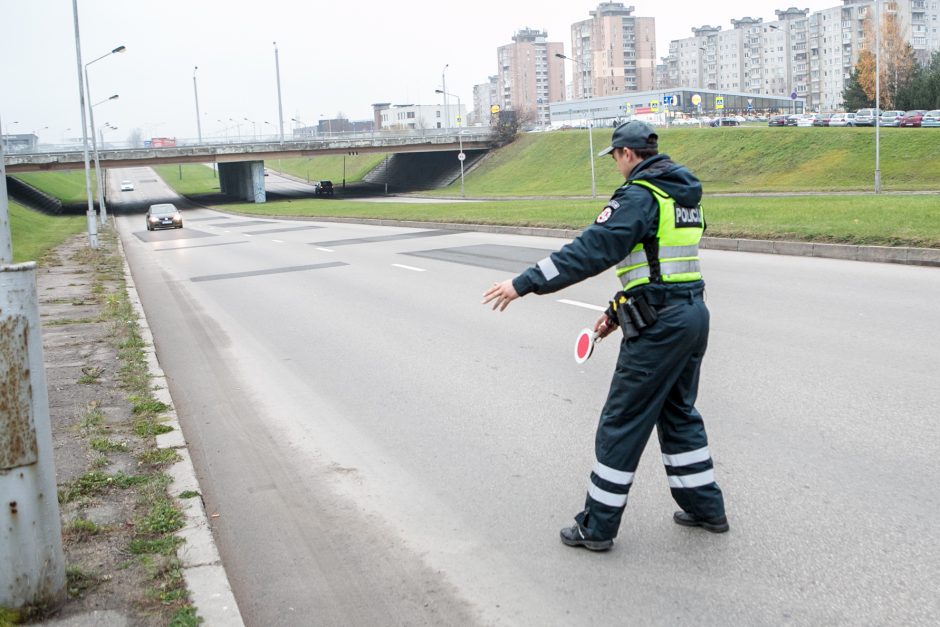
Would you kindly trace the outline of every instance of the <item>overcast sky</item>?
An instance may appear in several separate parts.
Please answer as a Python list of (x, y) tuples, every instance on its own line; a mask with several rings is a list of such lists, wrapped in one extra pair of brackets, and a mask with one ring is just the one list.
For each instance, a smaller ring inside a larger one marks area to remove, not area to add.
[[(285, 132), (295, 117), (310, 125), (341, 112), (352, 119), (372, 119), (371, 102), (431, 104), (439, 101), (443, 67), (447, 91), (457, 95), (467, 108), (472, 107), (472, 87), (496, 73), (496, 47), (510, 43), (514, 32), (527, 27), (547, 30), (549, 41), (562, 41), (570, 54), (570, 24), (587, 18), (598, 3), (585, 0), (474, 0), (465, 4), (440, 0), (78, 0), (83, 64), (123, 44), (127, 52), (100, 60), (88, 68), (94, 103), (118, 93), (120, 98), (95, 107), (95, 125), (110, 124), (119, 128), (105, 136), (116, 141), (126, 139), (135, 127), (145, 136), (197, 137), (192, 68), (196, 66), (203, 139), (228, 133), (277, 132), (278, 104), (273, 41), (278, 45)], [(81, 135), (72, 0), (0, 0), (0, 115), (5, 133), (37, 132), (42, 142), (55, 143)], [(623, 4), (635, 7), (634, 15), (655, 17), (658, 56), (666, 56), (670, 40), (690, 37), (692, 28), (708, 24), (731, 28), (730, 20), (747, 16), (772, 21), (776, 10), (792, 6), (775, 0), (669, 1), (639, 0)], [(816, 10), (842, 4), (836, 0), (805, 0), (796, 6)]]

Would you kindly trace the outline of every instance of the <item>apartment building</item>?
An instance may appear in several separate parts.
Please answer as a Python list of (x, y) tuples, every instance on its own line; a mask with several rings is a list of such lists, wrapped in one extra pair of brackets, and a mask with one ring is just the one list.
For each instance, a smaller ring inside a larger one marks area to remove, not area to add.
[[(708, 25), (692, 29), (693, 37), (671, 41), (668, 56), (664, 57), (660, 89), (695, 87), (775, 96), (784, 95), (805, 100), (809, 109), (831, 111), (841, 107), (842, 94), (857, 61), (865, 39), (866, 23), (874, 18), (874, 2), (870, 0), (844, 0), (842, 5), (811, 13), (808, 9), (790, 8), (776, 11), (776, 19), (768, 22), (748, 17), (731, 21), (731, 30)], [(911, 44), (918, 59), (923, 61), (940, 48), (940, 0), (882, 0), (882, 12), (897, 17), (904, 38)]]
[(499, 106), (500, 103), (498, 85), (498, 77), (494, 75), (488, 77), (487, 82), (475, 85), (473, 88), (473, 109), (470, 114), (469, 124), (488, 126), (491, 119), (491, 110), (494, 105)]
[(615, 2), (605, 2), (599, 4), (596, 10), (590, 12), (590, 19), (577, 22), (571, 25), (573, 69), (572, 98), (588, 98), (651, 90), (656, 86), (656, 47), (654, 18), (633, 16), (634, 7)]
[(514, 33), (513, 43), (497, 48), (498, 64), (498, 103), (501, 108), (532, 116), (532, 122), (539, 126), (548, 125), (550, 120), (549, 103), (563, 100), (565, 93), (564, 60), (555, 56), (564, 52), (562, 43), (547, 41), (547, 32), (527, 28)]

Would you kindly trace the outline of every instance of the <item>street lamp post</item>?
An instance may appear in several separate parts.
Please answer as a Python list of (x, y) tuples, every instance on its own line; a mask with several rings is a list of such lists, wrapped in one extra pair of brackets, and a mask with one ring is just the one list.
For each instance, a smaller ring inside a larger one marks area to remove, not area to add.
[(236, 120), (233, 118), (229, 118), (229, 122), (230, 120), (235, 125), (237, 136), (237, 142), (241, 141), (240, 135), (241, 137), (240, 128), (240, 122)]
[[(98, 144), (95, 138), (94, 115), (94, 108), (99, 105), (109, 101), (117, 99), (119, 96), (116, 94), (96, 103), (92, 104), (89, 108), (89, 114), (91, 125), (92, 146), (95, 166), (97, 195), (98, 196), (100, 211), (99, 220), (102, 225), (107, 225), (107, 213), (105, 197), (101, 190), (102, 175), (101, 174), (98, 148)], [(86, 80), (86, 89), (89, 87)], [(101, 143), (103, 147), (103, 138)]]
[(201, 118), (200, 114), (198, 96), (197, 79), (196, 74), (199, 66), (194, 66), (193, 75), (194, 94), (196, 114), (198, 143), (202, 144), (201, 125)]
[[(89, 106), (89, 115), (95, 164), (97, 193), (99, 201), (100, 213), (99, 219), (102, 225), (107, 225), (107, 213), (106, 204), (104, 196), (101, 192), (101, 175), (98, 154), (95, 137), (94, 110), (94, 105)], [(85, 64), (84, 68), (85, 88), (88, 100), (90, 103), (92, 99), (88, 75), (88, 67), (98, 61), (117, 53), (123, 53), (126, 49), (125, 45), (120, 45), (109, 52), (94, 59)], [(115, 95), (105, 100), (112, 100), (118, 97)]]
[(449, 128), (448, 109), (447, 97), (446, 88), (446, 82), (445, 73), (450, 64), (445, 64), (442, 70), (442, 86), (441, 90), (439, 90), (443, 97), (444, 119), (444, 128)]
[[(458, 130), (459, 149), (458, 158), (460, 166), (461, 186), (461, 196), (465, 198), (464, 183), (464, 161), (466, 156), (462, 147), (462, 131)], [(436, 93), (440, 93), (446, 97), (450, 96), (457, 99), (458, 105), (458, 118), (460, 117), (461, 109), (461, 105), (459, 96), (447, 93), (442, 90), (435, 90)], [(459, 120), (458, 122), (458, 128), (459, 130)]]
[(876, 51), (876, 65), (875, 90), (876, 94), (875, 105), (875, 165), (874, 178), (875, 194), (881, 193), (880, 158), (880, 122), (881, 120), (880, 109), (880, 37), (881, 25), (880, 0), (875, 1), (876, 24), (875, 29), (876, 37), (875, 41)]
[[(589, 154), (589, 158), (591, 169), (591, 188), (592, 198), (596, 198), (596, 178), (594, 161), (593, 138), (593, 109), (590, 109), (590, 104), (589, 107), (590, 118), (588, 122)], [(574, 63), (580, 63), (573, 59), (561, 53), (555, 53), (555, 57), (568, 60)], [(582, 94), (583, 92), (583, 83), (582, 85)], [(584, 69), (583, 63), (581, 68)]]
[(5, 134), (9, 135), (10, 131), (10, 126), (17, 124), (19, 124), (19, 122), (17, 121), (13, 121), (8, 123), (6, 129)]
[(282, 144), (284, 140), (283, 129), (283, 115), (281, 95), (281, 91), (279, 67), (279, 55), (276, 42), (274, 42), (274, 47), (276, 67), (277, 92), (278, 96), (279, 122), (279, 140)]
[(90, 248), (98, 249), (97, 228), (97, 222), (95, 214), (92, 194), (88, 145), (88, 126), (86, 118), (86, 104), (85, 83), (81, 58), (80, 30), (79, 28), (77, 0), (72, 0), (73, 10), (74, 32), (76, 51), (77, 70), (80, 96), (80, 110), (82, 126), (83, 150), (83, 157), (85, 172), (85, 176), (87, 204), (86, 219), (88, 231)]

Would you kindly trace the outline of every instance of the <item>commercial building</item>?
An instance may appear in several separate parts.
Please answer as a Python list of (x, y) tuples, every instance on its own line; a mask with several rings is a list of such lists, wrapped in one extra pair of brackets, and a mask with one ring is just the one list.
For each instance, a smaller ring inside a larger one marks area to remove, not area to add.
[(374, 125), (377, 130), (401, 130), (454, 128), (465, 125), (465, 106), (461, 104), (449, 103), (445, 106), (440, 104), (429, 105), (376, 103), (372, 105), (374, 112)]
[(803, 113), (806, 105), (804, 99), (731, 91), (704, 89), (686, 86), (678, 88), (574, 100), (551, 104), (550, 110), (553, 127), (611, 126), (635, 118), (656, 124), (669, 125), (679, 118), (703, 116), (715, 116), (744, 115), (752, 113)]

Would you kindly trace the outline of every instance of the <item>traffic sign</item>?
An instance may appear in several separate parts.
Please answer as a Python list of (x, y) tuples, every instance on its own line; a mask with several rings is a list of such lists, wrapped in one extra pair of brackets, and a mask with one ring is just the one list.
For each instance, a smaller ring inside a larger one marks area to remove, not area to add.
[(460, 161), (464, 161), (466, 158), (466, 156), (464, 152), (459, 152), (457, 156), (458, 160)]
[(585, 363), (591, 356), (597, 336), (590, 328), (584, 328), (577, 336), (574, 348), (574, 356), (576, 363), (581, 364)]
[(495, 114), (500, 112), (500, 108), (499, 106), (494, 104), (490, 108), (491, 114)]
[(650, 108), (653, 113), (654, 113), (658, 112), (659, 108), (659, 102), (654, 100), (650, 102)]
[(663, 98), (663, 103), (667, 105), (671, 105), (674, 104), (674, 96), (672, 95), (664, 95)]
[(724, 101), (723, 97), (719, 96), (718, 95), (715, 99), (715, 108), (718, 109), (723, 109), (724, 107)]

